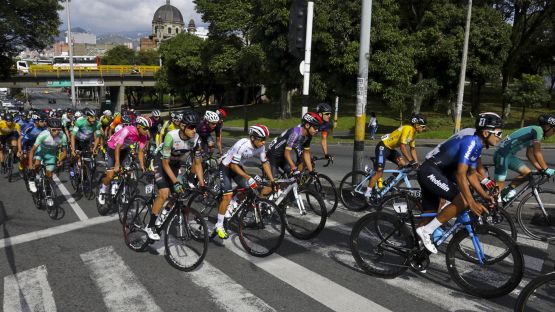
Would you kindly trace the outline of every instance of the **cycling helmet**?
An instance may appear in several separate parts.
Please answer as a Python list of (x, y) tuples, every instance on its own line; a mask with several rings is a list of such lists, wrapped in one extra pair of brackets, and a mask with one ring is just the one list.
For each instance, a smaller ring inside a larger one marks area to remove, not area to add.
[(152, 121), (149, 117), (143, 116), (139, 116), (138, 118), (137, 116), (136, 123), (137, 125), (141, 125), (143, 128), (148, 129), (151, 127), (152, 127)]
[(329, 104), (325, 103), (321, 103), (317, 105), (316, 109), (318, 113), (332, 112), (332, 108)]
[(73, 114), (73, 109), (69, 108), (65, 111), (69, 114)]
[(413, 114), (410, 119), (410, 123), (413, 124), (426, 125), (426, 119), (423, 115), (417, 114)]
[(132, 121), (130, 116), (128, 115), (122, 115), (121, 118), (121, 123), (123, 124), (127, 124), (125, 125), (131, 124), (131, 120)]
[(57, 118), (49, 118), (47, 121), (47, 126), (50, 128), (61, 128), (62, 126), (61, 120)]
[(103, 113), (104, 116), (110, 117), (112, 116), (112, 112), (109, 110), (105, 110)]
[(198, 115), (195, 112), (191, 111), (184, 111), (182, 114), (182, 122), (186, 125), (196, 125), (199, 121)]
[(323, 120), (317, 113), (311, 112), (307, 112), (302, 118), (301, 122), (303, 125), (308, 123), (309, 124), (315, 127), (318, 127), (322, 125), (323, 121)]
[(223, 108), (219, 108), (216, 112), (219, 116), (221, 120), (225, 119), (227, 117), (227, 113)]
[(172, 111), (170, 114), (170, 118), (173, 120), (179, 119), (178, 118), (178, 116), (180, 112), (176, 111)]
[(80, 112), (82, 111), (76, 111), (74, 115), (75, 118), (79, 118), (83, 116), (84, 115)]
[(13, 115), (8, 113), (8, 114), (5, 115), (4, 120), (7, 122), (13, 122), (14, 120), (14, 119)]
[(49, 117), (53, 118), (57, 115), (56, 114), (55, 110), (52, 110), (48, 112), (49, 116)]
[(154, 110), (151, 115), (153, 116), (151, 117), (160, 117), (161, 115), (160, 111), (158, 110)]
[(552, 126), (550, 127), (555, 127), (555, 115), (553, 114), (543, 114), (538, 117), (538, 122), (540, 126), (547, 125), (545, 124)]
[(219, 122), (220, 118), (218, 114), (212, 111), (207, 110), (205, 113), (204, 118), (207, 121), (211, 123), (215, 123)]
[(90, 117), (96, 117), (96, 111), (94, 109), (86, 108), (85, 107), (84, 114), (85, 116)]
[(477, 130), (492, 129), (499, 128), (503, 128), (503, 121), (501, 117), (497, 114), (492, 112), (486, 112), (478, 115), (475, 121), (475, 127)]
[(269, 136), (269, 132), (268, 128), (264, 125), (260, 124), (256, 124), (250, 127), (249, 128), (249, 135), (253, 136), (257, 138), (265, 138)]

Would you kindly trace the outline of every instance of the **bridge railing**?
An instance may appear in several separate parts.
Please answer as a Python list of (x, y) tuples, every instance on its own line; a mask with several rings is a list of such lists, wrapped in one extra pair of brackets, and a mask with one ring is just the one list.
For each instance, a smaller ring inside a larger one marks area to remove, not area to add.
[[(160, 70), (160, 66), (150, 66), (118, 65), (101, 65), (96, 68), (84, 68), (75, 66), (74, 69), (75, 76), (78, 78), (88, 76), (91, 74), (97, 73), (100, 77), (109, 76), (138, 76), (142, 77), (146, 76), (151, 77), (158, 71)], [(61, 76), (67, 76), (69, 73), (69, 67), (55, 67), (52, 65), (31, 65), (28, 74), (35, 77), (46, 74), (55, 74), (58, 78)]]

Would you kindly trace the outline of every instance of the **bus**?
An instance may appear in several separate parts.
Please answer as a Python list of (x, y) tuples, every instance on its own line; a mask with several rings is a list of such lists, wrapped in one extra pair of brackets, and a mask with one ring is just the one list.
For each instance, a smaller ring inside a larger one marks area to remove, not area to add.
[[(95, 70), (99, 68), (100, 62), (100, 58), (97, 56), (73, 56), (73, 62), (74, 68), (79, 69), (88, 69)], [(64, 69), (69, 70), (70, 67), (69, 56), (55, 56), (53, 59), (53, 69)]]

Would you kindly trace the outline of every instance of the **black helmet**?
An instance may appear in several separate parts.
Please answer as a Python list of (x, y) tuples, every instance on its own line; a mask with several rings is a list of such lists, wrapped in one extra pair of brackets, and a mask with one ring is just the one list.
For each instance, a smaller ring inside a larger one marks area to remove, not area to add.
[(89, 108), (85, 108), (84, 112), (83, 112), (85, 116), (90, 117), (96, 117), (96, 111), (93, 109)]
[(61, 128), (62, 126), (61, 120), (56, 118), (49, 118), (47, 122), (47, 126), (50, 128)]
[(329, 104), (325, 103), (319, 103), (316, 108), (317, 112), (320, 113), (328, 112), (332, 112), (332, 108)]
[(549, 113), (547, 114), (543, 114), (538, 117), (538, 122), (540, 126), (547, 125), (545, 124), (552, 126), (550, 127), (555, 127), (555, 115), (553, 114), (549, 114)]
[(6, 122), (13, 122), (14, 120), (14, 118), (12, 114), (11, 113), (7, 113), (4, 118)]
[(417, 124), (425, 126), (426, 124), (426, 120), (425, 116), (418, 114), (413, 114), (410, 119), (410, 123), (413, 124)]
[(475, 126), (476, 130), (490, 129), (501, 128), (504, 126), (502, 118), (497, 114), (492, 112), (487, 112), (483, 113), (480, 113), (477, 117), (475, 121)]
[(126, 114), (121, 116), (121, 123), (124, 124), (130, 124), (131, 122), (132, 121), (130, 116)]
[(186, 125), (194, 125), (198, 124), (199, 120), (199, 119), (198, 115), (195, 112), (188, 110), (181, 112), (182, 118), (182, 123), (184, 123)]

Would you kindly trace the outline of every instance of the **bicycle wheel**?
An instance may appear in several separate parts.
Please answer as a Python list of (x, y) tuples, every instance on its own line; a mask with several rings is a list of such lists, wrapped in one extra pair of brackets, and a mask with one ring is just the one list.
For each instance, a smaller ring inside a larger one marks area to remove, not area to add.
[(165, 248), (165, 259), (174, 267), (183, 271), (190, 271), (195, 269), (201, 264), (205, 257), (207, 252), (209, 239), (207, 226), (205, 220), (199, 212), (189, 207), (180, 207), (173, 210), (169, 217), (169, 221), (165, 223), (165, 236), (164, 240)]
[(362, 171), (358, 171), (356, 170), (349, 173), (344, 177), (340, 183), (339, 188), (339, 194), (341, 201), (346, 208), (350, 210), (357, 211), (361, 211), (367, 208), (368, 204), (364, 194), (366, 192), (368, 180), (368, 173)]
[(80, 173), (79, 166), (77, 166), (77, 164), (72, 165), (70, 164), (71, 167), (73, 167), (73, 176), (69, 175), (70, 182), (72, 187), (73, 187), (74, 191), (79, 192), (80, 184)]
[[(326, 208), (327, 217), (329, 218), (335, 211), (338, 205), (338, 197), (337, 190), (334, 183), (331, 178), (324, 174), (318, 174), (317, 178), (312, 180), (308, 187), (316, 192), (323, 200), (325, 204)], [(316, 213), (320, 213), (317, 210)]]
[(213, 192), (217, 194), (221, 193), (220, 192), (220, 186), (219, 173), (218, 169), (209, 167), (204, 170), (204, 177), (205, 185)]
[(50, 218), (55, 220), (57, 219), (59, 210), (56, 202), (57, 194), (55, 188), (55, 187), (51, 178), (46, 178), (45, 176), (45, 184), (44, 182), (45, 187), (46, 201), (47, 212)]
[(265, 257), (275, 252), (282, 242), (285, 234), (285, 219), (283, 214), (279, 208), (271, 201), (264, 199), (256, 199), (254, 203), (248, 206), (242, 207), (239, 213), (239, 236), (241, 244), (248, 253), (254, 256), (261, 257)]
[(123, 188), (116, 201), (117, 208), (120, 222), (122, 225), (125, 213), (126, 212), (129, 205), (130, 199), (131, 197), (129, 192), (130, 192), (128, 185), (124, 182)]
[(392, 278), (397, 276), (406, 271), (409, 266), (409, 261), (408, 252), (414, 248), (414, 239), (409, 229), (398, 216), (390, 212), (384, 212), (378, 211), (367, 214), (356, 222), (350, 236), (350, 246), (352, 254), (359, 267), (369, 274), (385, 278)]
[(323, 229), (327, 219), (325, 203), (316, 191), (307, 188), (298, 190), (298, 198), (295, 197), (293, 192), (291, 191), (281, 203), (279, 207), (283, 209), (286, 227), (289, 233), (296, 238), (303, 240), (307, 240), (316, 237)]
[(100, 183), (97, 187), (96, 194), (97, 199), (95, 200), (97, 208), (98, 213), (103, 216), (107, 215), (110, 210), (110, 204), (112, 200), (111, 191), (110, 193), (111, 185), (107, 188), (106, 192), (107, 193), (103, 194), (105, 202), (104, 204), (100, 204), (98, 201), (98, 197), (100, 193)]
[(6, 165), (7, 166), (6, 170), (6, 174), (9, 182), (12, 182), (13, 165), (14, 161), (14, 155), (12, 150), (10, 148), (7, 156)]
[(123, 233), (125, 244), (131, 249), (135, 251), (144, 251), (149, 243), (148, 235), (142, 230), (148, 225), (151, 208), (151, 204), (144, 196), (137, 196), (128, 207), (123, 217)]
[[(474, 237), (478, 240), (474, 242), (466, 230), (461, 230), (456, 233), (449, 243), (446, 250), (446, 263), (450, 275), (458, 286), (468, 293), (478, 297), (487, 298), (495, 298), (508, 294), (517, 287), (523, 276), (523, 256), (519, 248), (509, 235), (502, 230), (490, 225), (474, 226)], [(460, 245), (467, 246), (466, 248), (474, 248), (474, 243), (477, 243), (482, 249), (484, 255), (485, 263), (481, 264), (474, 260), (469, 260), (467, 255), (460, 253)], [(500, 254), (504, 254), (508, 249), (509, 253), (501, 260), (490, 261), (493, 259), (498, 259)]]
[[(538, 199), (532, 191), (523, 197), (517, 209), (517, 221), (525, 233), (534, 239), (550, 241), (555, 239), (555, 192), (550, 190), (538, 190)], [(540, 205), (540, 201), (543, 206), (543, 211)]]
[(187, 205), (192, 208), (201, 213), (205, 220), (209, 221), (209, 223), (215, 224), (217, 220), (218, 208), (220, 198), (212, 192), (208, 192), (205, 197), (205, 195), (199, 192), (194, 192), (189, 199)]
[(536, 311), (540, 312), (553, 310), (555, 306), (555, 283), (555, 272), (553, 272), (540, 276), (534, 279), (527, 285), (523, 289), (519, 295), (516, 302), (514, 312), (527, 312)]
[(89, 168), (88, 164), (84, 163), (83, 165), (82, 172), (82, 178), (81, 186), (83, 194), (86, 198), (90, 200), (94, 198), (95, 194), (94, 193), (92, 179), (93, 181), (92, 173)]

